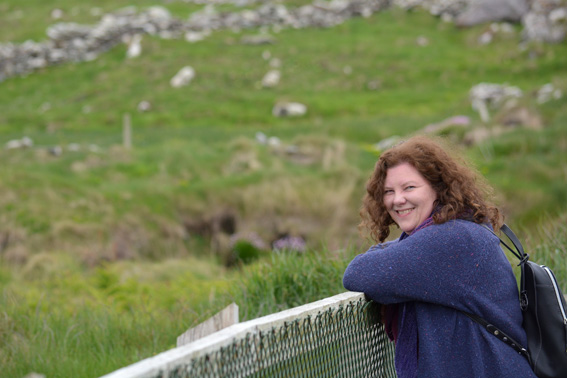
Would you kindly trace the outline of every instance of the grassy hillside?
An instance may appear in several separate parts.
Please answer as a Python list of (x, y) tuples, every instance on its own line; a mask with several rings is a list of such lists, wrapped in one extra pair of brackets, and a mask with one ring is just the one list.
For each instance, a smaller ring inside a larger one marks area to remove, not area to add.
[[(425, 126), (458, 114), (471, 117), (472, 128), (483, 126), (468, 97), (470, 88), (482, 81), (519, 86), (526, 95), (519, 103), (539, 116), (544, 126), (539, 130), (520, 127), (463, 149), (494, 187), (510, 222), (541, 259), (563, 267), (564, 230), (553, 225), (564, 220), (567, 203), (567, 96), (538, 105), (533, 94), (547, 82), (567, 92), (567, 45), (532, 45), (519, 49), (519, 27), (511, 34), (498, 34), (490, 45), (477, 42), (487, 25), (462, 30), (422, 12), (391, 9), (367, 18), (356, 18), (330, 29), (284, 30), (273, 34), (274, 44), (253, 46), (241, 43), (241, 37), (258, 34), (258, 30), (218, 31), (199, 43), (143, 36), (141, 57), (128, 60), (122, 43), (91, 62), (62, 64), (0, 82), (0, 144), (26, 136), (34, 140), (34, 148), (0, 151), (0, 286), (3, 292), (0, 301), (0, 364), (11, 378), (37, 371), (52, 377), (100, 375), (173, 346), (178, 334), (235, 299), (247, 318), (340, 292), (340, 275), (348, 258), (364, 243), (357, 235), (358, 209), (364, 186), (378, 153), (372, 146), (385, 138), (419, 133)], [(267, 244), (282, 234), (301, 235), (313, 251), (301, 258), (286, 256), (261, 258), (257, 264), (243, 269), (224, 267), (234, 261), (228, 233), (218, 232), (219, 219), (229, 219), (238, 234), (254, 233)], [(44, 30), (55, 22), (50, 13), (55, 6), (44, 2), (7, 0), (0, 7), (0, 42), (46, 39)], [(125, 1), (102, 1), (94, 13), (91, 6), (69, 0), (57, 2), (65, 22), (97, 23), (101, 14), (130, 4)], [(271, 107), (285, 100), (307, 104), (307, 115), (297, 118), (275, 118)], [(203, 6), (177, 1), (164, 2), (140, 1), (137, 6), (162, 5), (182, 19)], [(185, 64), (194, 67), (197, 76), (188, 87), (172, 88), (168, 82)], [(259, 85), (274, 57), (281, 61), (281, 83), (272, 89)], [(133, 128), (133, 149), (122, 147), (122, 124), (128, 113)], [(282, 141), (277, 148), (258, 143), (255, 138), (258, 131)], [(136, 109), (141, 100), (150, 102), (151, 110), (142, 113)], [(453, 128), (447, 135), (459, 141), (464, 131)], [(57, 157), (48, 151), (58, 145), (63, 153)], [(233, 5), (221, 5), (223, 11), (241, 10)], [(304, 1), (285, 2), (291, 7)]]

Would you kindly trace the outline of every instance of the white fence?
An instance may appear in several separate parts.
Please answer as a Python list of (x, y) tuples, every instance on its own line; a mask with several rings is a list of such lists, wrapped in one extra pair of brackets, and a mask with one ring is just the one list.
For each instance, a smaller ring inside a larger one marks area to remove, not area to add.
[[(202, 370), (197, 371), (194, 366), (196, 361), (227, 360), (237, 360), (228, 369), (226, 361), (216, 361), (221, 367), (207, 368), (206, 376), (213, 377), (237, 376), (242, 377), (257, 376), (376, 376), (393, 377), (393, 348), (387, 340), (374, 308), (370, 312), (368, 303), (361, 293), (346, 292), (335, 296), (284, 311), (233, 325), (196, 341), (162, 353), (106, 375), (102, 378), (204, 377)], [(284, 328), (285, 339), (289, 338), (288, 333), (297, 338), (291, 343), (287, 340), (272, 337)], [(219, 351), (233, 350), (240, 348), (237, 352), (228, 352), (231, 356), (221, 355)], [(268, 335), (269, 340), (261, 339), (263, 335)], [(325, 314), (325, 320), (321, 321), (321, 314)], [(290, 324), (299, 325), (292, 330)], [(302, 364), (313, 365), (304, 367), (297, 367)], [(291, 365), (294, 372), (289, 372)], [(324, 374), (321, 368), (324, 364)], [(302, 325), (308, 323), (307, 328)]]

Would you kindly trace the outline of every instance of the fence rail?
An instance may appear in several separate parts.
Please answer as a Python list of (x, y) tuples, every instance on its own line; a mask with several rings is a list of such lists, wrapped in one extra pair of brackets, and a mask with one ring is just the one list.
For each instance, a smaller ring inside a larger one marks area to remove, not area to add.
[(393, 356), (393, 346), (389, 341), (380, 322), (380, 307), (376, 303), (366, 300), (363, 294), (348, 292), (315, 302), (231, 326), (194, 342), (162, 353), (106, 375), (101, 378), (116, 378), (247, 377), (396, 377)]

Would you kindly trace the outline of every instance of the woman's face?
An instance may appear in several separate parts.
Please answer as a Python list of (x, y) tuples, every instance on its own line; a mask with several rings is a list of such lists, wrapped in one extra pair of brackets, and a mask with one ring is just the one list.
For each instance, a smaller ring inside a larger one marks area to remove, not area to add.
[(384, 203), (388, 212), (396, 224), (405, 232), (410, 234), (431, 215), (437, 195), (430, 184), (413, 166), (408, 163), (402, 163), (387, 170), (386, 178), (384, 188)]

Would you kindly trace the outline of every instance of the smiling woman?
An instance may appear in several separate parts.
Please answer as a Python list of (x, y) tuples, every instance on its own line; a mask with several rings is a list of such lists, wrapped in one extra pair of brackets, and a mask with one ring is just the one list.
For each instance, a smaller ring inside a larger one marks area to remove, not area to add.
[[(401, 219), (399, 212), (393, 214), (388, 206), (390, 197), (385, 191), (395, 184), (407, 184), (414, 180), (413, 186), (430, 186), (435, 193), (435, 205), (439, 208), (432, 215), (430, 210), (416, 219), (422, 221), (431, 215), (437, 224), (453, 219), (471, 216), (476, 223), (490, 223), (494, 229), (499, 229), (501, 222), (501, 215), (499, 209), (491, 203), (492, 189), (484, 179), (459, 156), (452, 153), (452, 149), (441, 139), (419, 136), (410, 139), (395, 146), (381, 155), (367, 184), (367, 193), (363, 201), (362, 218), (361, 226), (369, 229), (373, 238), (377, 241), (383, 242), (390, 234), (390, 226), (396, 224), (404, 231), (411, 234), (412, 229), (407, 230), (397, 221)], [(414, 206), (402, 207), (398, 206), (392, 210), (408, 210)], [(404, 188), (407, 194), (416, 188)], [(421, 222), (413, 226), (418, 226)]]
[[(354, 259), (344, 272), (343, 283), (348, 290), (363, 292), (370, 298), (383, 305), (383, 321), (390, 339), (395, 342), (395, 363), (398, 377), (535, 377), (527, 359), (518, 353), (511, 347), (488, 333), (484, 328), (463, 313), (471, 313), (486, 319), (525, 346), (526, 342), (516, 282), (511, 266), (499, 245), (499, 239), (486, 228), (498, 229), (502, 222), (500, 211), (489, 200), (490, 188), (477, 173), (458, 158), (451, 156), (439, 142), (426, 137), (414, 137), (393, 147), (382, 154), (368, 183), (362, 211), (363, 221), (361, 225), (367, 227), (378, 244)], [(398, 240), (384, 243), (394, 223), (403, 231)]]
[(398, 226), (405, 232), (410, 234), (422, 223), (429, 217), (433, 210), (437, 195), (427, 180), (409, 163), (402, 163), (389, 169), (386, 176), (384, 191), (384, 204), (389, 214)]

